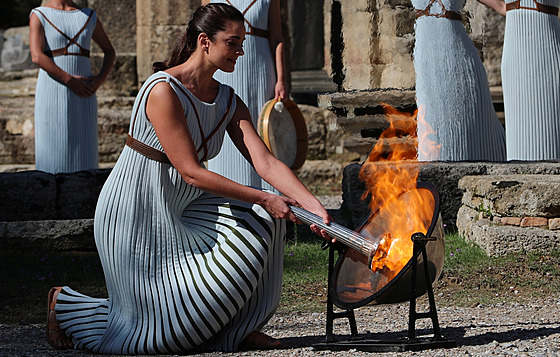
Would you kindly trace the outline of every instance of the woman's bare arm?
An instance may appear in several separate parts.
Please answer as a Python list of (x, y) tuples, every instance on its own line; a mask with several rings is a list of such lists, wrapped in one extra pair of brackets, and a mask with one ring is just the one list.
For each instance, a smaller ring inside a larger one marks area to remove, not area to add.
[(149, 94), (146, 111), (161, 144), (172, 164), (179, 172), (187, 184), (217, 195), (260, 205), (276, 218), (286, 218), (293, 221), (297, 220), (287, 205), (296, 205), (297, 201), (248, 187), (237, 183), (222, 176), (206, 169), (200, 164), (193, 141), (186, 123), (182, 106), (169, 84), (165, 83), (157, 83)]
[(237, 106), (235, 114), (228, 126), (228, 134), (239, 150), (244, 156), (254, 167), (258, 174), (265, 180), (285, 195), (296, 200), (305, 209), (322, 217), (325, 223), (329, 223), (331, 219), (322, 205), (307, 189), (296, 176), (291, 169), (273, 155), (268, 149), (252, 125), (250, 114), (245, 104), (237, 97)]
[(504, 1), (502, 0), (478, 0), (479, 2), (492, 9), (499, 13), (500, 15), (505, 16), (506, 16), (506, 5)]
[(275, 98), (281, 97), (282, 98), (287, 98), (285, 63), (284, 38), (283, 38), (281, 22), (280, 1), (278, 0), (271, 0), (269, 8), (269, 43), (275, 65), (276, 73)]
[(101, 84), (105, 81), (115, 61), (116, 57), (115, 51), (108, 37), (105, 32), (101, 23), (98, 19), (92, 38), (94, 42), (98, 44), (104, 54), (103, 62), (102, 67), (98, 74), (93, 78), (90, 85), (95, 93)]

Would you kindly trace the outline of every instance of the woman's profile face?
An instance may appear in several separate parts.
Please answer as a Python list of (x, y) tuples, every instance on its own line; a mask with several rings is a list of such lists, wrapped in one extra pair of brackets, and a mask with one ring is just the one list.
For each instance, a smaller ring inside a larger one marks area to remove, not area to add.
[(241, 22), (230, 21), (226, 23), (225, 30), (217, 33), (214, 41), (209, 41), (208, 51), (209, 59), (217, 68), (225, 72), (233, 72), (237, 59), (244, 54), (243, 49), (243, 43), (245, 39), (245, 25)]

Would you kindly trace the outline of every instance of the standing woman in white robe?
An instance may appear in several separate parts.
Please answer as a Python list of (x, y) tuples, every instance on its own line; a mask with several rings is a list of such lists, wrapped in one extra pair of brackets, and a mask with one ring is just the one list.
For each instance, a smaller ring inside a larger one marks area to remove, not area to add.
[[(246, 37), (244, 47), (246, 54), (238, 60), (235, 71), (231, 73), (220, 71), (215, 72), (214, 78), (220, 82), (231, 86), (248, 107), (252, 118), (253, 124), (256, 129), (260, 112), (266, 101), (275, 98), (286, 98), (287, 94), (285, 79), (284, 48), (284, 41), (281, 27), (280, 0), (202, 0), (203, 4), (211, 2), (226, 2), (235, 7), (243, 13), (245, 18)], [(208, 163), (208, 168), (239, 183), (259, 188), (265, 188), (278, 193), (273, 187), (261, 178), (236, 148), (227, 134), (221, 152)]]
[(414, 64), (416, 75), (416, 93), (418, 110), (418, 161), (504, 161), (506, 157), (504, 128), (498, 120), (495, 112), (490, 94), (487, 76), (478, 52), (468, 35), (462, 22), (461, 12), (464, 5), (464, 0), (412, 0), (416, 13), (414, 59)]
[(501, 70), (505, 112), (507, 160), (560, 160), (560, 23), (558, 16), (559, 0), (501, 0), (480, 0), (484, 3), (506, 17), (505, 31)]

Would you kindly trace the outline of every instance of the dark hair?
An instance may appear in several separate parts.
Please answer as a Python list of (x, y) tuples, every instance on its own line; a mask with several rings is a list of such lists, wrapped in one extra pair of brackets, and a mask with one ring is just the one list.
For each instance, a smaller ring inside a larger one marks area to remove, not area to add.
[(164, 62), (155, 62), (153, 65), (154, 72), (165, 70), (185, 62), (196, 49), (199, 34), (204, 33), (208, 36), (211, 41), (214, 41), (217, 33), (226, 29), (225, 26), (228, 21), (240, 22), (244, 22), (244, 17), (242, 13), (233, 6), (223, 3), (212, 3), (201, 6), (194, 12), (185, 32), (178, 38), (170, 55)]

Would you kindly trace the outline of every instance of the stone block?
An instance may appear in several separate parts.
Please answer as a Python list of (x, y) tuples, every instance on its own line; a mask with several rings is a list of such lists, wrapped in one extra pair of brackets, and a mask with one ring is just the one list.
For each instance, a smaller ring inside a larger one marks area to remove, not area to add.
[(472, 226), (478, 219), (478, 212), (475, 210), (465, 206), (461, 206), (457, 214), (456, 223), (457, 228), (460, 235), (468, 239), (472, 237)]
[(58, 193), (56, 203), (58, 213), (57, 218), (62, 220), (75, 219), (88, 219), (94, 217), (95, 210), (100, 191), (111, 170), (109, 169), (100, 169), (98, 170), (91, 170), (72, 173), (64, 173), (56, 174), (56, 181), (58, 189)]
[(485, 208), (490, 209), (494, 214), (506, 216), (527, 216), (551, 218), (560, 216), (560, 176), (554, 175), (532, 175), (523, 174), (514, 176), (506, 175), (468, 176), (459, 180), (459, 188), (471, 194), (464, 197), (464, 204), (475, 208), (482, 199)]
[(516, 226), (520, 226), (522, 221), (522, 218), (520, 217), (502, 217), (501, 220), (501, 224), (508, 225)]
[(57, 211), (56, 207), (57, 197), (57, 189), (54, 175), (39, 171), (26, 172), (4, 173), (0, 174), (0, 221), (48, 220), (57, 218)]
[(560, 232), (534, 227), (522, 228), (522, 227), (499, 225), (493, 225), (486, 220), (474, 222), (471, 227), (471, 233), (468, 237), (485, 251), (490, 256), (499, 256), (511, 253), (523, 253), (527, 252), (538, 253), (548, 252), (560, 249)]
[(556, 230), (560, 229), (560, 218), (553, 218), (548, 220), (548, 225), (550, 230)]
[(44, 249), (67, 251), (96, 251), (93, 229), (93, 219), (85, 219), (83, 220), (51, 220), (29, 221), (4, 222), (0, 221), (0, 249), (10, 248), (11, 249), (28, 249), (46, 250)]
[(520, 227), (546, 227), (548, 224), (548, 219), (543, 217), (523, 217), (520, 223)]
[(2, 68), (8, 71), (17, 71), (27, 69), (36, 68), (36, 65), (31, 60), (31, 56), (28, 43), (26, 44), (29, 34), (28, 28), (25, 28), (28, 32), (22, 31), (9, 35), (8, 31), (4, 32), (5, 39), (1, 48), (0, 61)]

